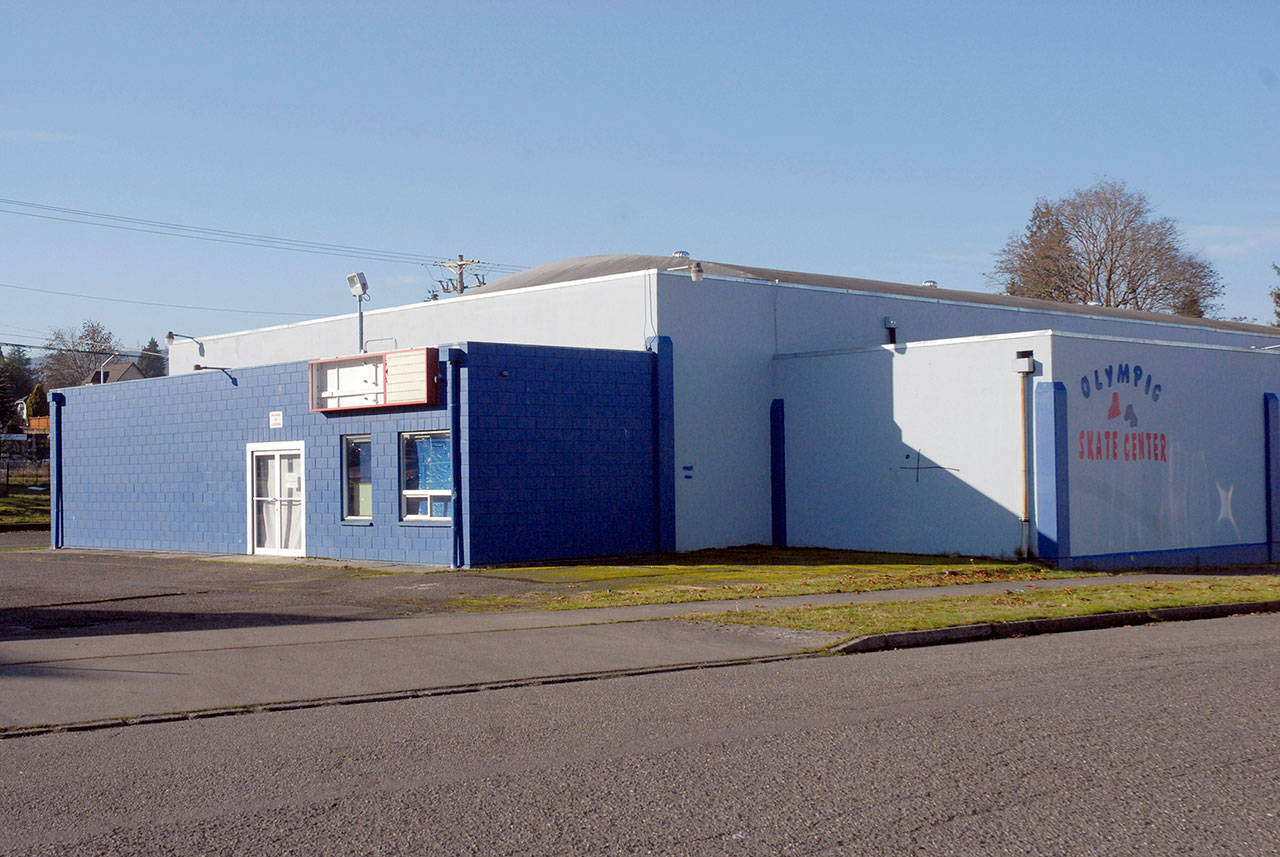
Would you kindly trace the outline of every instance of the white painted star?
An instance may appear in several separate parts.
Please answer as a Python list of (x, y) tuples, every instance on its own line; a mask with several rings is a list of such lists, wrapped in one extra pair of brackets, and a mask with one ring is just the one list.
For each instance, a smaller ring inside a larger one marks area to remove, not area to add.
[(1234, 485), (1224, 489), (1221, 484), (1216, 483), (1220, 501), (1220, 510), (1216, 523), (1225, 520), (1231, 523), (1233, 527), (1237, 527), (1233, 516), (1232, 503), (1232, 498), (1234, 490)]

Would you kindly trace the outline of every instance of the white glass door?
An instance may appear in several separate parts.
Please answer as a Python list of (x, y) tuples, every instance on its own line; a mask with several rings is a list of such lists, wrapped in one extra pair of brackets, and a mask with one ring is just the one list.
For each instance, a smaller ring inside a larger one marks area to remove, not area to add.
[(305, 488), (303, 470), (303, 449), (301, 444), (250, 444), (247, 449), (249, 522), (248, 527), (249, 553), (291, 556), (303, 556), (305, 549)]

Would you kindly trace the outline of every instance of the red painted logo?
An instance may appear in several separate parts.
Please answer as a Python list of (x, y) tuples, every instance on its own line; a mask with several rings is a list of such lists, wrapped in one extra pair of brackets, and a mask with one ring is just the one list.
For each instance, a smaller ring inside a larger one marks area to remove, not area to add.
[(1167, 462), (1168, 441), (1166, 433), (1139, 429), (1139, 411), (1159, 401), (1164, 388), (1140, 364), (1116, 363), (1095, 370), (1081, 377), (1081, 390), (1084, 400), (1097, 399), (1099, 403), (1106, 401), (1105, 393), (1111, 392), (1105, 412), (1107, 427), (1081, 430), (1078, 439), (1078, 458), (1087, 461)]

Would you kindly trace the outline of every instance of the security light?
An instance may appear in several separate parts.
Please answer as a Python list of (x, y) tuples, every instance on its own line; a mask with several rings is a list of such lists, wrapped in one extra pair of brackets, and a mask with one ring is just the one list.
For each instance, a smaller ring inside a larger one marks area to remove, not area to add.
[(358, 348), (360, 353), (364, 353), (366, 346), (363, 329), (363, 311), (362, 304), (369, 299), (367, 282), (365, 276), (362, 272), (355, 272), (347, 276), (347, 281), (351, 295), (357, 300), (358, 320)]
[(190, 340), (196, 343), (198, 347), (198, 352), (201, 357), (205, 355), (204, 343), (192, 336), (168, 331), (165, 336), (166, 346), (170, 348), (174, 345), (176, 338), (181, 338)]
[(347, 280), (351, 294), (358, 298), (366, 294), (368, 290), (367, 283), (365, 276), (361, 271), (348, 275)]

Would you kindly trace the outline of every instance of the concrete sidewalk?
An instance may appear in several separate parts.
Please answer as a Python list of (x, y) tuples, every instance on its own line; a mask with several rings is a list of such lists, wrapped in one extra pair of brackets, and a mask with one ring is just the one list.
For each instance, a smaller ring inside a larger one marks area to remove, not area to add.
[(1041, 589), (1180, 578), (1147, 574), (1010, 583), (1003, 582), (903, 590), (590, 609), (473, 614), (442, 613), (404, 618), (363, 619), (319, 618), (307, 624), (283, 624), (145, 633), (10, 639), (0, 642), (0, 727), (8, 729), (133, 718), (181, 712), (294, 703), (303, 701), (629, 671), (792, 655), (828, 646), (842, 635), (711, 623), (643, 621), (684, 615), (796, 605), (935, 598), (1005, 590)]

